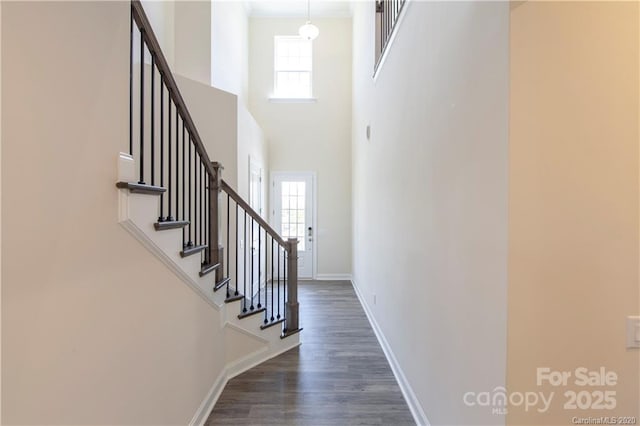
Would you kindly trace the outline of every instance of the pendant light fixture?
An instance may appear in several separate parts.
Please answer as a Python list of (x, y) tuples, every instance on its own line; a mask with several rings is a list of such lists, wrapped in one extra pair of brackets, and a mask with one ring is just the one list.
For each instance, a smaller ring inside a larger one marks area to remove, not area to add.
[(315, 25), (311, 23), (310, 16), (310, 0), (307, 0), (307, 19), (306, 23), (299, 28), (299, 35), (304, 38), (308, 40), (314, 40), (319, 34), (319, 29)]

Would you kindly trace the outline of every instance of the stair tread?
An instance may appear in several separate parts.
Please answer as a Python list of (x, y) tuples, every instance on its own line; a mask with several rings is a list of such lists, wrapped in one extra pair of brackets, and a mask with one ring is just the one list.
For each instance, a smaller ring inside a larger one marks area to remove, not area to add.
[(231, 294), (225, 299), (225, 303), (230, 303), (234, 301), (241, 300), (244, 298), (244, 295), (240, 294), (234, 295), (236, 294)]
[(201, 245), (197, 246), (193, 245), (185, 248), (180, 252), (181, 257), (186, 257), (200, 252), (207, 248), (207, 246), (205, 245)]
[(298, 333), (302, 331), (304, 329), (302, 328), (298, 328), (294, 330), (288, 330), (284, 331), (280, 337), (283, 339), (290, 336)]
[(262, 307), (260, 308), (256, 308), (253, 310), (247, 310), (247, 312), (243, 312), (237, 316), (239, 317), (237, 318), (241, 319), (260, 313), (265, 311), (266, 309), (266, 307)]
[(133, 193), (139, 193), (153, 195), (160, 195), (165, 192), (166, 192), (166, 188), (162, 187), (145, 184), (138, 183), (134, 182), (123, 182), (121, 181), (116, 183), (116, 186), (121, 189), (127, 189)]
[(203, 265), (200, 272), (199, 273), (200, 277), (201, 277), (209, 273), (214, 271), (219, 268), (220, 264), (221, 263), (216, 263), (218, 264), (208, 265)]
[(275, 325), (283, 323), (285, 320), (284, 318), (280, 318), (282, 319), (272, 321), (262, 325), (259, 327), (263, 330), (269, 328)]
[(154, 228), (158, 231), (173, 229), (183, 228), (189, 224), (189, 221), (164, 221), (162, 222), (158, 222), (154, 223)]
[(215, 284), (214, 288), (214, 292), (220, 289), (221, 288), (230, 281), (230, 277), (225, 277), (227, 278), (224, 278)]

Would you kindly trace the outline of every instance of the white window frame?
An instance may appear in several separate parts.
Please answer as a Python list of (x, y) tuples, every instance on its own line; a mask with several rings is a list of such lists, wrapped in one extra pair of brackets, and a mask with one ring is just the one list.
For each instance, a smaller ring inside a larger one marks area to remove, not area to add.
[[(293, 69), (287, 70), (279, 70), (276, 68), (277, 60), (277, 50), (278, 40), (282, 39), (297, 40), (305, 41), (305, 39), (300, 36), (287, 36), (278, 35), (274, 36), (273, 55), (274, 60), (273, 65), (273, 77), (274, 83), (273, 96), (269, 97), (271, 101), (276, 102), (288, 101), (295, 102), (315, 102), (316, 99), (313, 96), (313, 41), (308, 41), (311, 51), (311, 65), (309, 70), (297, 70)], [(309, 72), (309, 94), (305, 96), (295, 97), (283, 96), (278, 93), (277, 80), (277, 71), (304, 72)]]

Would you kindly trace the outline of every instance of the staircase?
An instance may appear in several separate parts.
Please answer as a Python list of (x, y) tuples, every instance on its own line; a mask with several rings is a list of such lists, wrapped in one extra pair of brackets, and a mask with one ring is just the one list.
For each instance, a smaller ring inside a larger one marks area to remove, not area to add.
[(296, 335), (290, 344), (271, 343), (279, 352), (298, 343), (299, 330), (297, 291), (297, 239), (284, 240), (222, 177), (223, 164), (211, 161), (140, 2), (133, 0), (131, 6), (129, 152), (120, 155), (119, 170), (120, 222), (180, 277), (218, 309), (222, 309), (225, 322), (254, 334), (262, 333), (265, 340), (282, 339)]

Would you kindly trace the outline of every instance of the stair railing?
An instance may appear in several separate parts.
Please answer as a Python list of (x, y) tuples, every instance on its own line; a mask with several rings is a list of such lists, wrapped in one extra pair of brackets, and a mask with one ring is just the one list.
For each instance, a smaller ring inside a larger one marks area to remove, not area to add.
[(376, 37), (375, 44), (376, 48), (375, 55), (375, 61), (374, 72), (379, 67), (382, 58), (397, 24), (400, 14), (407, 0), (376, 0), (376, 20), (375, 24), (376, 28)]
[[(284, 335), (299, 331), (297, 292), (297, 251), (298, 239), (285, 240), (240, 196), (223, 180), (220, 181), (226, 213), (222, 213), (223, 221), (226, 225), (227, 248), (232, 246), (231, 234), (236, 236), (235, 241), (245, 241), (243, 246), (236, 245), (234, 252), (235, 259), (230, 257), (231, 250), (227, 250), (226, 265), (242, 266), (245, 270), (235, 272), (235, 286), (227, 280), (226, 287), (227, 298), (231, 299), (240, 294), (244, 295), (240, 317), (262, 312), (264, 317), (262, 328), (266, 328), (281, 322), (285, 322)], [(235, 218), (236, 226), (231, 226)]]
[[(227, 302), (243, 299), (241, 317), (264, 312), (264, 328), (284, 322), (283, 336), (299, 331), (297, 291), (297, 239), (285, 240), (221, 178), (222, 164), (211, 161), (140, 1), (131, 0), (130, 68), (130, 115), (129, 154), (138, 162), (138, 182), (119, 182), (117, 186), (135, 192), (159, 194), (159, 211), (155, 229), (159, 231), (169, 229), (182, 229), (182, 257), (201, 255), (201, 276), (216, 272), (212, 290), (226, 289)], [(226, 257), (222, 243), (226, 238)]]

